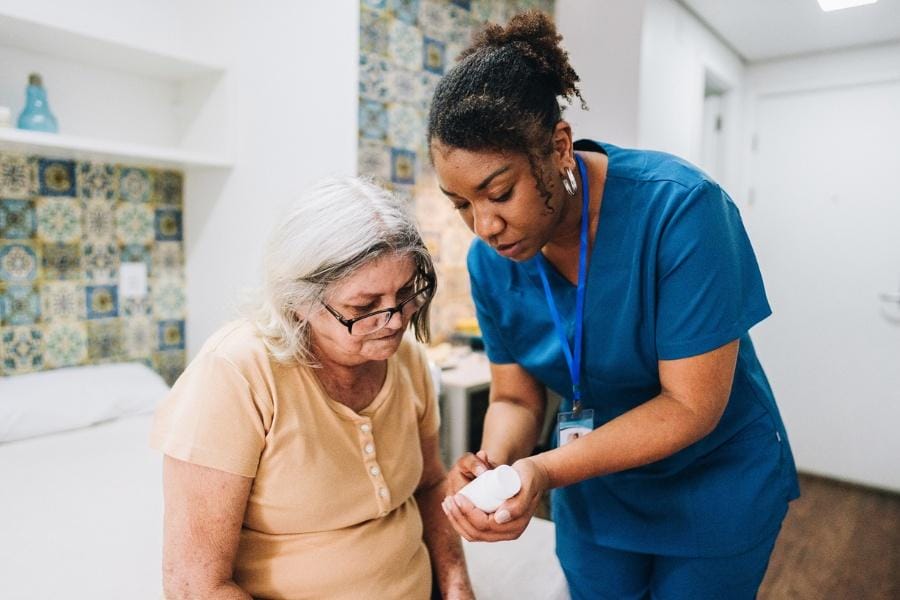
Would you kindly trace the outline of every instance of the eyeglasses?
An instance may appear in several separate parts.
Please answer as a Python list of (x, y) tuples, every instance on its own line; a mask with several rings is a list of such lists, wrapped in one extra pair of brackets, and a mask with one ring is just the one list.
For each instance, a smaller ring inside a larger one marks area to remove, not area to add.
[(434, 285), (433, 281), (427, 281), (424, 286), (394, 307), (379, 310), (351, 319), (346, 318), (333, 308), (323, 301), (322, 304), (330, 314), (334, 316), (338, 321), (348, 329), (348, 333), (352, 335), (367, 335), (378, 331), (387, 326), (394, 314), (409, 315), (413, 314), (425, 305), (430, 298)]

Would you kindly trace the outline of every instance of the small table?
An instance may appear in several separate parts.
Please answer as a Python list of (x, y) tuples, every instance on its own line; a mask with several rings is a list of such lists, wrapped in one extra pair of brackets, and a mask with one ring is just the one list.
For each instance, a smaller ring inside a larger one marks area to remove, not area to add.
[(440, 400), (442, 424), (441, 430), (444, 459), (448, 466), (453, 464), (461, 455), (469, 450), (468, 435), (470, 427), (470, 401), (472, 394), (487, 391), (490, 387), (490, 363), (484, 352), (474, 352), (461, 359), (455, 367), (441, 371), (441, 396)]

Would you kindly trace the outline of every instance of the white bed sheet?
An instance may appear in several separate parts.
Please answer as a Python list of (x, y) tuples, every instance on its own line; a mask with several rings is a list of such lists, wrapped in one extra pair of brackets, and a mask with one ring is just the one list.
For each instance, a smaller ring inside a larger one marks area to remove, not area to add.
[[(99, 424), (88, 428), (0, 445), (0, 596), (3, 600), (90, 599), (158, 600), (161, 596), (161, 561), (162, 523), (161, 456), (147, 445), (152, 416), (138, 416)], [(484, 600), (567, 600), (566, 584), (554, 554), (554, 530), (551, 522), (535, 519), (519, 540), (492, 544), (464, 544), (477, 598)]]
[(0, 445), (0, 518), (3, 524), (0, 539), (0, 597), (10, 600), (78, 599), (158, 599), (161, 595), (161, 456), (147, 446), (152, 416), (146, 415), (112, 421), (77, 430)]

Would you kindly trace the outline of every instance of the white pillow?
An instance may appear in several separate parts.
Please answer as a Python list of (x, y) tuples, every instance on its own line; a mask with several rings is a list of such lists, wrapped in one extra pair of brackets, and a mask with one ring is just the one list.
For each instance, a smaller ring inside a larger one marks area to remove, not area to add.
[(66, 368), (0, 378), (0, 443), (88, 426), (96, 423), (121, 417), (152, 412), (169, 389), (160, 375), (141, 363), (120, 363)]

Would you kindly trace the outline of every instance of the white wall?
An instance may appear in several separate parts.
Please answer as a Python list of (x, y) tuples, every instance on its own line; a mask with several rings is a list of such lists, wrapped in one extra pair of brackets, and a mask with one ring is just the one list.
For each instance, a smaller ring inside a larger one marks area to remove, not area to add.
[(638, 138), (639, 81), (642, 29), (646, 0), (630, 0), (626, 2), (611, 0), (556, 0), (555, 20), (572, 65), (581, 78), (580, 89), (589, 107), (589, 111), (582, 110), (578, 101), (565, 111), (565, 117), (572, 125), (576, 138), (592, 138), (627, 147), (636, 146)]
[(265, 3), (236, 2), (231, 42), (235, 57), (229, 75), (234, 95), (235, 166), (227, 182), (209, 174), (194, 174), (188, 179), (185, 210), (188, 295), (188, 353), (193, 356), (209, 334), (232, 315), (241, 290), (259, 284), (262, 247), (283, 206), (313, 181), (326, 175), (353, 175), (356, 171), (359, 6), (357, 1), (302, 3), (289, 0), (270, 0)]
[(741, 59), (682, 6), (673, 0), (647, 0), (643, 26), (640, 69), (639, 125), (638, 146), (645, 148), (666, 151), (698, 164), (702, 158), (701, 151), (705, 73), (709, 70), (732, 91), (722, 100), (727, 116), (724, 121), (722, 137), (725, 145), (724, 171), (719, 180), (727, 190), (733, 190), (740, 178), (736, 168), (742, 131), (740, 102), (745, 68)]

